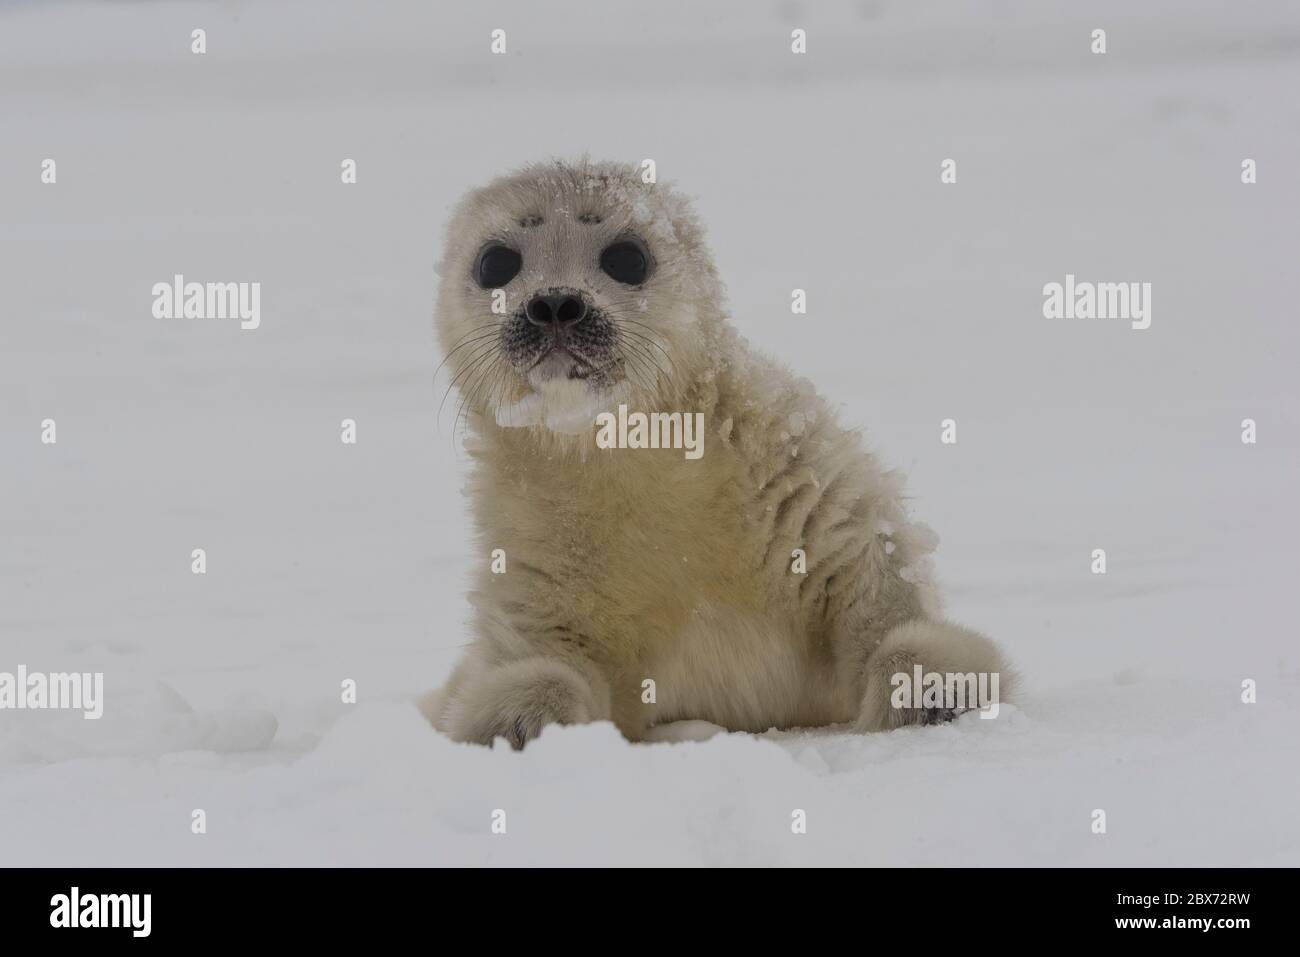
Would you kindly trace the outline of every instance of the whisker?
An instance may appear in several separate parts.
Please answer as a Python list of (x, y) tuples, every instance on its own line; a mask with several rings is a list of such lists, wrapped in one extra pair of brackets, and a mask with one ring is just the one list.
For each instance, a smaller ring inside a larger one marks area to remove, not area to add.
[(625, 354), (620, 359), (624, 376), (633, 387), (635, 391), (633, 397), (639, 399), (639, 394), (647, 391), (646, 375), (642, 367), (636, 362), (631, 354)]
[(499, 328), (494, 324), (489, 332), (482, 332), (482, 328), (478, 331), (482, 334), (472, 336), (474, 332), (469, 333), (450, 349), (444, 358), (434, 370), (433, 377), (435, 381), (439, 372), (456, 352), (471, 345), (482, 342), (499, 335)]
[(490, 407), (494, 417), (505, 398), (505, 393), (509, 385), (511, 368), (508, 363), (503, 363), (502, 368), (492, 389)]
[[(472, 382), (462, 389), (462, 396), (452, 424), (452, 440), (454, 448), (455, 437), (459, 430), (459, 421), (462, 415), (471, 413), (473, 400), (482, 384), (495, 369), (500, 357), (495, 355), (492, 360), (477, 373)], [(468, 417), (465, 422), (468, 428)]]
[(439, 420), (446, 401), (457, 382), (470, 373), (496, 352), (497, 345), (492, 343), (474, 355), (449, 384), (439, 405), (437, 416)]
[[(646, 350), (629, 339), (622, 339), (621, 346), (624, 352), (625, 365), (624, 372), (634, 371), (641, 381), (633, 381), (633, 385), (648, 396), (653, 395), (658, 378), (667, 378), (664, 371)], [(658, 377), (650, 374), (650, 367), (658, 373)], [(620, 330), (621, 335), (625, 330)]]
[[(658, 337), (662, 338), (661, 334), (649, 326), (634, 319), (623, 317), (615, 320), (616, 322), (633, 324), (649, 331), (654, 336), (643, 333), (636, 333), (660, 350), (672, 365), (673, 364), (672, 357), (664, 347), (658, 343), (654, 337)], [(633, 330), (626, 330), (632, 333)]]
[[(622, 344), (630, 359), (635, 357), (638, 368), (642, 369), (647, 378), (646, 387), (653, 385), (660, 377), (666, 378), (664, 371), (645, 348), (630, 340), (625, 340)], [(648, 369), (654, 369), (658, 376), (648, 375)]]
[[(618, 331), (623, 339), (624, 344), (630, 347), (636, 345), (639, 349), (641, 354), (653, 364), (664, 382), (665, 397), (677, 398), (679, 391), (675, 379), (676, 367), (671, 357), (664, 349), (651, 339), (635, 330), (620, 326)], [(664, 368), (650, 351), (651, 346), (655, 348), (668, 360), (672, 374)]]

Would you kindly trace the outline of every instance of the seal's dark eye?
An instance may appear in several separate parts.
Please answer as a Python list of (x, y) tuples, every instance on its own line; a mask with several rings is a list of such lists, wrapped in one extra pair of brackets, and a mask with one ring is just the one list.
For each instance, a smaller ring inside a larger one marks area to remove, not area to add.
[(638, 244), (630, 241), (620, 241), (609, 246), (602, 253), (600, 259), (601, 269), (612, 278), (621, 283), (629, 285), (638, 285), (645, 280), (648, 270), (647, 256)]
[(478, 283), (484, 288), (499, 288), (504, 286), (518, 274), (522, 265), (522, 258), (519, 252), (502, 245), (491, 245), (481, 253), (478, 261), (476, 273)]

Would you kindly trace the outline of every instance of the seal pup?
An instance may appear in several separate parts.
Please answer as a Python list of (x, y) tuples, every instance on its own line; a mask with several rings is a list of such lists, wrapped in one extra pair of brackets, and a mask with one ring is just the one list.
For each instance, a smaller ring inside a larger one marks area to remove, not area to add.
[[(915, 672), (1000, 674), (1004, 701), (1013, 676), (991, 640), (943, 619), (930, 572), (934, 533), (908, 518), (900, 475), (882, 468), (809, 383), (751, 348), (726, 321), (721, 283), (691, 204), (665, 184), (646, 184), (633, 166), (582, 161), (533, 165), (469, 193), (451, 217), (441, 264), (435, 326), (474, 464), (467, 486), (484, 561), (471, 595), (473, 640), (444, 688), (421, 703), (434, 725), (457, 740), (490, 744), (500, 736), (518, 749), (549, 725), (612, 721), (628, 740), (640, 740), (657, 723), (692, 718), (743, 731), (849, 723), (862, 732), (948, 719), (961, 709), (896, 698), (897, 677)], [(649, 414), (704, 414), (703, 453), (692, 459), (671, 446), (598, 448), (596, 419), (621, 407)]]

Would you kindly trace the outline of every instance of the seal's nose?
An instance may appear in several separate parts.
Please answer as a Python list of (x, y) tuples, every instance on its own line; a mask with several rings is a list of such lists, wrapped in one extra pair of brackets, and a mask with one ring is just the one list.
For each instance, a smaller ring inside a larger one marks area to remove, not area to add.
[(555, 328), (572, 326), (582, 321), (587, 315), (587, 305), (581, 298), (567, 293), (536, 295), (526, 306), (525, 313), (528, 319), (535, 325)]

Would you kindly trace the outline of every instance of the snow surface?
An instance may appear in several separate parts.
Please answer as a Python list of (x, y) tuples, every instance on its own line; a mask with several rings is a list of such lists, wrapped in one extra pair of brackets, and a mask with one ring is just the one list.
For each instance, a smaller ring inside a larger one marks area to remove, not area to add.
[[(1295, 231), (1300, 153), (1300, 7), (1290, 3), (972, 3), (601, 4), (601, 17), (563, 3), (7, 4), (0, 14), (0, 670), (104, 671), (106, 700), (99, 722), (64, 712), (0, 712), (0, 861), (6, 864), (1300, 864), (1300, 667), (1291, 612), (1300, 532)], [(441, 682), (468, 638), (465, 581), (475, 563), (461, 488), (468, 463), (432, 375), (434, 265), (449, 207), (466, 188), (531, 159), (579, 154), (657, 162), (659, 174), (696, 196), (742, 333), (816, 382), (886, 461), (906, 469), (917, 515), (942, 535), (937, 561), (953, 617), (1000, 639), (1026, 676), (1030, 696), (998, 718), (860, 737), (835, 729), (730, 735), (696, 721), (659, 729), (660, 743), (628, 746), (609, 725), (549, 729), (523, 753), (455, 745), (430, 731), (409, 700)], [(262, 281), (262, 325), (152, 319), (150, 287), (177, 272), (198, 281)], [(1042, 286), (1070, 272), (1083, 280), (1152, 282), (1153, 325), (1042, 319)], [(510, 56), (488, 55), (488, 32), (507, 29)], [(789, 54), (792, 27), (808, 29), (809, 54)], [(794, 287), (808, 289), (809, 315), (789, 315)], [(958, 185), (937, 183), (943, 158), (958, 160)], [(940, 445), (939, 421), (957, 419), (959, 444)], [(338, 183), (342, 158), (358, 160), (358, 185)], [(1106, 27), (1110, 52), (1091, 56), (1088, 35)], [(1258, 185), (1238, 182), (1245, 156), (1259, 161)], [(58, 160), (58, 185), (39, 184), (43, 158)], [(339, 443), (341, 419), (358, 421), (358, 445)], [(58, 445), (38, 442), (45, 417), (57, 419)], [(208, 54), (188, 52), (196, 26), (208, 30)], [(1259, 444), (1239, 442), (1245, 417), (1258, 420)], [(189, 573), (195, 547), (208, 550), (207, 575)], [(1108, 574), (1088, 571), (1096, 547), (1107, 549)], [(359, 703), (340, 703), (342, 680), (357, 681)], [(192, 809), (206, 810), (208, 833), (191, 834)], [(1108, 833), (1090, 833), (1095, 808), (1107, 810)], [(1258, 682), (1258, 704), (1239, 701), (1246, 678)], [(807, 834), (790, 833), (793, 810), (807, 811)], [(506, 811), (506, 835), (489, 832), (495, 809)]]

